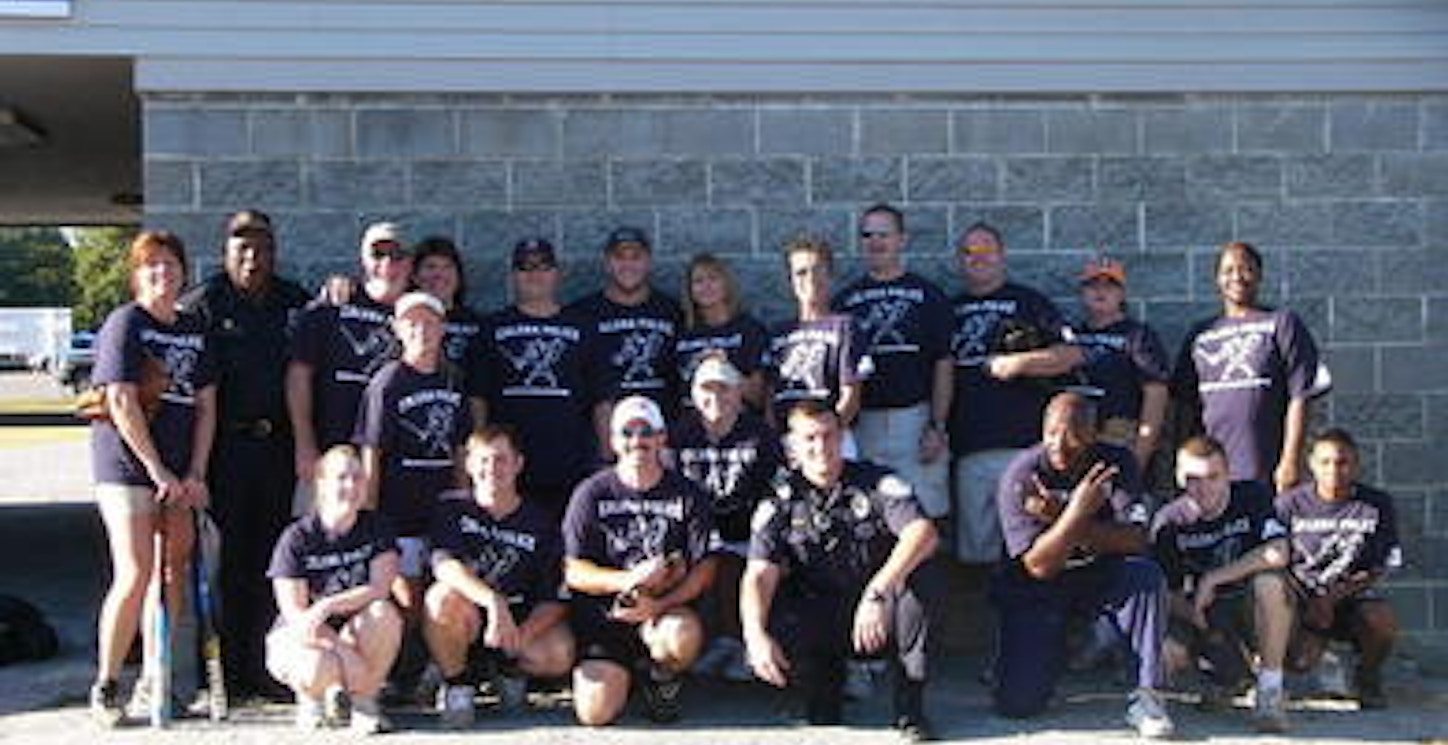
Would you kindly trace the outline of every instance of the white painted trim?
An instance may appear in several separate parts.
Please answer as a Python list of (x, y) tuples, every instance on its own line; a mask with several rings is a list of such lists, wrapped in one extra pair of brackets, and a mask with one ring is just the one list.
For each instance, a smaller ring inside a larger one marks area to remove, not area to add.
[(0, 19), (7, 18), (28, 18), (61, 19), (71, 17), (71, 0), (0, 0)]

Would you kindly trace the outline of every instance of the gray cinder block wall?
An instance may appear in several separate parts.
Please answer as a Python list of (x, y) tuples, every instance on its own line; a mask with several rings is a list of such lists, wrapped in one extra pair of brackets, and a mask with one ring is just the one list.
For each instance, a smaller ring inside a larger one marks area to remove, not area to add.
[(441, 233), (457, 237), (466, 251), (474, 305), (486, 311), (506, 301), (506, 252), (515, 239), (540, 233), (560, 245), (574, 295), (599, 283), (598, 244), (607, 229), (621, 223), (641, 225), (655, 235), (665, 288), (677, 292), (680, 266), (696, 251), (726, 255), (740, 271), (756, 314), (774, 318), (790, 308), (778, 251), (783, 240), (802, 229), (829, 237), (853, 268), (855, 212), (867, 203), (889, 200), (908, 211), (914, 264), (954, 293), (959, 288), (948, 248), (960, 229), (980, 218), (997, 223), (1007, 235), (1014, 275), (1074, 306), (1072, 277), (1086, 255), (1105, 248), (1127, 260), (1135, 310), (1162, 333), (1173, 353), (1188, 323), (1216, 308), (1211, 269), (1215, 246), (1232, 238), (1253, 241), (1267, 253), (1267, 295), (1300, 311), (1326, 350), (1337, 385), (1318, 418), (1351, 428), (1366, 444), (1367, 477), (1396, 495), (1408, 566), (1391, 583), (1406, 629), (1433, 649), (1448, 649), (1448, 451), (1448, 300), (1448, 95), (1301, 95), (1097, 97), (803, 96), (147, 95), (143, 100), (146, 221), (182, 233), (207, 272), (219, 259), (222, 216), (237, 207), (260, 206), (279, 219), (285, 272), (309, 280), (354, 266), (359, 226), (376, 218), (400, 219), (414, 234)]

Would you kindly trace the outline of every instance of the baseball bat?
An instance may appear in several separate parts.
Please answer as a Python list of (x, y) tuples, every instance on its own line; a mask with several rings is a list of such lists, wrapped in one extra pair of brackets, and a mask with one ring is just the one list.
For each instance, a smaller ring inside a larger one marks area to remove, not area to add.
[(196, 614), (201, 643), (200, 647), (208, 694), (207, 700), (210, 719), (217, 722), (226, 719), (229, 713), (220, 638), (218, 630), (218, 607), (213, 588), (214, 573), (219, 561), (220, 533), (205, 509), (194, 510), (197, 547), (194, 570)]
[(151, 682), (149, 719), (152, 727), (165, 727), (169, 725), (172, 713), (170, 707), (172, 676), (171, 664), (172, 622), (168, 606), (169, 594), (166, 589), (167, 559), (167, 511), (164, 504), (158, 513), (157, 529), (154, 534), (154, 547), (156, 571), (153, 580), (152, 592), (156, 600), (154, 617), (153, 642), (151, 665)]

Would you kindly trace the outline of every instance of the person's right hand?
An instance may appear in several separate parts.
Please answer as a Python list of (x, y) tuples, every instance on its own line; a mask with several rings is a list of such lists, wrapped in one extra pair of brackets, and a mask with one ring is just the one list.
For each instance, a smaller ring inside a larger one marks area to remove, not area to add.
[(781, 648), (773, 637), (763, 632), (756, 634), (745, 634), (747, 658), (751, 668), (760, 679), (776, 687), (783, 688), (788, 684), (788, 676), (790, 665)]
[(173, 473), (163, 465), (159, 465), (147, 472), (156, 488), (154, 498), (158, 504), (168, 504), (185, 498), (185, 487), (183, 482)]
[(484, 633), (484, 643), (487, 647), (514, 654), (518, 652), (521, 645), (521, 636), (510, 609), (505, 601), (500, 601), (487, 609), (487, 623)]
[(1105, 504), (1111, 491), (1109, 487), (1111, 482), (1119, 474), (1119, 469), (1115, 466), (1108, 465), (1103, 462), (1096, 462), (1089, 470), (1073, 490), (1064, 511), (1072, 511), (1077, 515), (1092, 516)]

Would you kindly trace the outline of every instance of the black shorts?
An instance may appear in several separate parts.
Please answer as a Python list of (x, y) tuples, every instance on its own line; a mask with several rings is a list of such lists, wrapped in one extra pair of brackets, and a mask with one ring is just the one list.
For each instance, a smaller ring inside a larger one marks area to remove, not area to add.
[[(1248, 639), (1254, 627), (1253, 602), (1250, 592), (1242, 589), (1218, 595), (1212, 605), (1208, 608), (1206, 620), (1209, 628), (1221, 631), (1235, 638)], [(1202, 631), (1188, 621), (1173, 614), (1168, 623), (1168, 638), (1190, 648), (1199, 641)]]
[(640, 636), (638, 625), (613, 620), (609, 615), (613, 605), (613, 597), (575, 594), (570, 601), (569, 624), (576, 638), (579, 661), (602, 660), (614, 662), (628, 669), (649, 659), (648, 651)]

